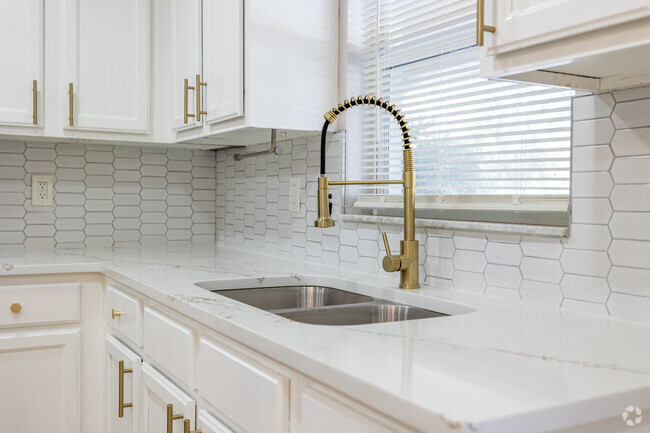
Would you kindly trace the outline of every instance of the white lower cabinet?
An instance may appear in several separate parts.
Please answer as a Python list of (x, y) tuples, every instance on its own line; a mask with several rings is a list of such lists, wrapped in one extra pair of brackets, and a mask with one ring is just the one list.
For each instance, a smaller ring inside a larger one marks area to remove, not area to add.
[(198, 410), (198, 427), (202, 433), (235, 433), (227, 427), (216, 418), (204, 410)]
[(264, 365), (258, 360), (247, 356), (225, 345), (210, 339), (202, 338), (200, 342), (199, 367), (199, 394), (229, 420), (247, 433), (277, 433), (288, 432), (289, 418), (289, 379)]
[(15, 433), (33, 433), (37, 432), (58, 433), (79, 433), (81, 424), (80, 409), (80, 328), (71, 329), (0, 332), (0, 431)]
[(188, 419), (190, 431), (194, 431), (196, 427), (195, 423), (196, 403), (194, 399), (174, 384), (149, 364), (144, 362), (142, 366), (142, 405), (140, 411), (142, 433), (184, 433), (184, 421)]
[(496, 31), (485, 34), (485, 46), (481, 49), (480, 64), (482, 77), (553, 85), (591, 91), (604, 91), (637, 86), (650, 83), (650, 0), (603, 1), (577, 0), (538, 0), (534, 1), (488, 0), (485, 4), (484, 25), (495, 27)]
[[(244, 345), (198, 323), (181, 313), (140, 296), (127, 288), (118, 290), (110, 282), (106, 289), (105, 322), (113, 335), (106, 335), (107, 366), (106, 401), (106, 433), (185, 433), (185, 422), (190, 433), (199, 430), (203, 433), (364, 433), (413, 432), (401, 424), (287, 367)], [(117, 322), (109, 313), (114, 307), (129, 312), (121, 318), (132, 317), (132, 327), (117, 327)], [(120, 361), (124, 362), (123, 390), (120, 396)], [(132, 335), (143, 335), (141, 347), (134, 343)], [(119, 417), (120, 402), (133, 404), (123, 409), (123, 416)], [(135, 320), (141, 307), (143, 312), (143, 320)], [(131, 337), (127, 338), (120, 331), (126, 330)]]
[(306, 388), (300, 397), (301, 417), (298, 432), (303, 433), (373, 433), (406, 432), (402, 429), (396, 430), (378, 423), (374, 419), (355, 410), (353, 406), (311, 388)]
[(139, 433), (139, 410), (142, 406), (140, 394), (141, 386), (141, 369), (142, 359), (114, 337), (106, 335), (106, 433)]

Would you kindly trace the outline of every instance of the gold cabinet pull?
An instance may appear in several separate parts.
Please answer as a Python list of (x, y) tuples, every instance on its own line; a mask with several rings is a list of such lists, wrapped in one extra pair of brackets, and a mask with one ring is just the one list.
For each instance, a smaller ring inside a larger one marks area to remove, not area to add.
[(168, 403), (167, 408), (167, 433), (173, 433), (173, 421), (176, 420), (183, 419), (185, 415), (181, 414), (173, 415), (173, 405)]
[(22, 307), (20, 303), (13, 303), (10, 307), (10, 311), (15, 314), (19, 313), (22, 309)]
[(124, 403), (124, 374), (132, 373), (134, 371), (131, 369), (124, 369), (124, 361), (120, 359), (119, 364), (119, 374), (118, 397), (118, 417), (121, 418), (124, 416), (124, 408), (133, 407), (133, 403)]
[(73, 119), (73, 83), (69, 83), (69, 87), (68, 91), (69, 95), (69, 126), (74, 126)]
[(194, 118), (196, 114), (189, 114), (188, 111), (188, 94), (189, 90), (195, 90), (195, 86), (189, 86), (189, 82), (188, 79), (184, 79), (184, 123), (187, 124), (190, 117)]
[(38, 122), (37, 107), (37, 80), (33, 80), (33, 86), (32, 90), (33, 96), (33, 123), (35, 126)]
[(184, 422), (184, 428), (183, 433), (202, 433), (202, 431), (201, 430), (197, 430), (191, 431), (190, 428), (190, 421), (189, 419), (185, 419)]
[(127, 312), (125, 311), (121, 311), (113, 309), (112, 310), (112, 319), (114, 319), (121, 316), (126, 315)]
[(484, 25), (484, 0), (478, 0), (477, 9), (477, 46), (484, 46), (484, 32), (489, 32), (494, 33), (496, 30), (496, 28), (492, 26)]
[(207, 87), (207, 82), (202, 82), (200, 78), (200, 74), (196, 74), (196, 82), (195, 86), (196, 98), (196, 118), (197, 122), (201, 122), (201, 115), (207, 115), (207, 111), (201, 111), (201, 86)]

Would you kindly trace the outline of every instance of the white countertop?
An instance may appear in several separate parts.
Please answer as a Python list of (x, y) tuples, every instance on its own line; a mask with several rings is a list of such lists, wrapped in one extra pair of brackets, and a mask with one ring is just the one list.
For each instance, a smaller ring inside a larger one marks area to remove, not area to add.
[[(19, 256), (0, 255), (0, 275), (94, 272), (102, 273), (301, 372), (327, 384), (385, 414), (424, 431), (533, 432), (558, 429), (617, 416), (629, 405), (650, 409), (650, 326), (609, 318), (429, 286), (413, 291), (396, 290), (395, 279), (271, 256), (223, 246), (184, 248), (77, 250), (26, 253)], [(221, 279), (224, 287), (248, 287), (303, 283), (337, 287), (449, 313), (476, 310), (447, 317), (403, 322), (343, 327), (301, 324), (239, 303), (197, 287), (194, 282)]]

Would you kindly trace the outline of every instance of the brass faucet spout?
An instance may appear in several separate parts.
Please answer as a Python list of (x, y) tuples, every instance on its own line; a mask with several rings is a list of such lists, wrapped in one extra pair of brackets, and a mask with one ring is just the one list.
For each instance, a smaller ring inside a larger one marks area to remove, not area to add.
[[(400, 243), (400, 255), (392, 255), (385, 234), (384, 238), (387, 254), (382, 263), (384, 270), (388, 272), (400, 271), (400, 288), (409, 289), (419, 288), (419, 243), (415, 238), (415, 178), (413, 152), (410, 141), (409, 129), (403, 115), (385, 100), (360, 96), (342, 104), (325, 114), (326, 121), (321, 136), (321, 176), (318, 181), (318, 215), (314, 226), (323, 228), (335, 226), (335, 221), (331, 218), (332, 208), (331, 195), (329, 189), (331, 185), (381, 185), (390, 184), (403, 185), (404, 193), (404, 239)], [(340, 113), (354, 106), (363, 105), (375, 105), (386, 110), (393, 115), (400, 125), (403, 137), (403, 175), (401, 180), (385, 180), (331, 181), (325, 175), (325, 141), (328, 125), (334, 122)]]

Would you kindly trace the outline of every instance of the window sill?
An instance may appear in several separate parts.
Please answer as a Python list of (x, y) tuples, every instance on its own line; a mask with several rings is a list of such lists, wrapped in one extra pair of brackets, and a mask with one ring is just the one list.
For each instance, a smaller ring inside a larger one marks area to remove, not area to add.
[[(432, 219), (415, 218), (415, 227), (444, 229), (448, 230), (463, 231), (471, 231), (487, 233), (494, 233), (524, 235), (563, 238), (568, 237), (569, 229), (568, 227), (517, 224), (510, 224), (482, 222)], [(399, 217), (347, 214), (342, 214), (339, 219), (346, 222), (350, 222), (374, 224), (382, 224), (403, 225), (403, 218)]]

